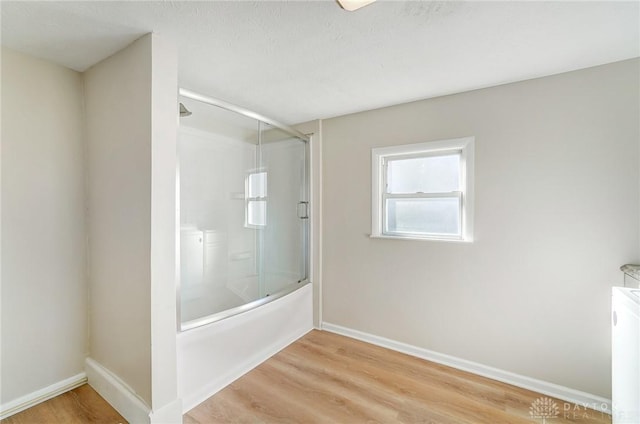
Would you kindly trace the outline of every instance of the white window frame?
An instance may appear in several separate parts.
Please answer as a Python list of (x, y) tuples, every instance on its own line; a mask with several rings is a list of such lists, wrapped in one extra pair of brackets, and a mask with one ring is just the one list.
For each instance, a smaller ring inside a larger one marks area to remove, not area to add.
[[(377, 148), (372, 148), (372, 222), (371, 237), (379, 238), (469, 242), (473, 242), (473, 223), (474, 191), (473, 177), (474, 173), (474, 137), (464, 137), (455, 139), (441, 140), (414, 144)], [(456, 236), (435, 234), (429, 235), (414, 233), (389, 233), (384, 231), (386, 204), (387, 198), (400, 198), (404, 197), (415, 198), (456, 197), (459, 199), (461, 216), (461, 234)], [(407, 159), (413, 157), (422, 157), (432, 155), (441, 155), (460, 152), (460, 191), (445, 194), (439, 193), (429, 193), (391, 194), (386, 192), (387, 166), (389, 160)]]

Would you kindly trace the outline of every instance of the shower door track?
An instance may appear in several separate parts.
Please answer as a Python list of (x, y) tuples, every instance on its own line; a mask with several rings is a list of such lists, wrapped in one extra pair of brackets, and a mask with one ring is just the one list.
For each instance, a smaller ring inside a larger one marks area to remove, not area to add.
[(184, 331), (210, 324), (254, 309), (283, 297), (295, 291), (309, 283), (309, 279), (305, 279), (296, 284), (295, 286), (286, 288), (278, 292), (245, 304), (203, 317), (194, 319), (181, 324), (180, 327), (180, 331)]
[(278, 121), (269, 118), (247, 109), (218, 99), (196, 93), (187, 89), (179, 88), (179, 95), (188, 98), (215, 106), (235, 112), (245, 116), (262, 122), (278, 128), (290, 134), (307, 142), (309, 142), (309, 136), (293, 128)]

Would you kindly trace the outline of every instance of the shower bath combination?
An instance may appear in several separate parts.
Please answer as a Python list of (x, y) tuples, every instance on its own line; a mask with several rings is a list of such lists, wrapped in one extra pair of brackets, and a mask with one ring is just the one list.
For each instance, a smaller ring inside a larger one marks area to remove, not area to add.
[(178, 142), (178, 163), (179, 247), (177, 252), (180, 274), (178, 293), (179, 330), (183, 331), (212, 323), (261, 306), (296, 290), (309, 282), (309, 221), (308, 217), (309, 155), (308, 137), (292, 128), (237, 106), (181, 89), (179, 111), (181, 119)]

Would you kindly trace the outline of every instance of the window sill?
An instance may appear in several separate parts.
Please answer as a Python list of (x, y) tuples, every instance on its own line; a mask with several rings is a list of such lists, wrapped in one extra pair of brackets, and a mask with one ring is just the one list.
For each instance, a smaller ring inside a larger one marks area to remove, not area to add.
[(370, 234), (369, 237), (373, 239), (388, 239), (399, 240), (422, 241), (448, 242), (459, 243), (471, 243), (474, 241), (471, 239), (463, 239), (445, 238), (429, 237), (407, 236), (385, 235), (378, 235)]

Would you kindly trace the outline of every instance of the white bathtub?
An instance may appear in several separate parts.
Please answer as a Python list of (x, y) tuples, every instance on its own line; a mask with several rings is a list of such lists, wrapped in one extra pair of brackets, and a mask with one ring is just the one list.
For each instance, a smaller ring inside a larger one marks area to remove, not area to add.
[(311, 330), (313, 326), (312, 284), (307, 284), (292, 293), (252, 310), (201, 327), (195, 328), (179, 333), (177, 337), (178, 387), (183, 406), (183, 413), (188, 411)]

